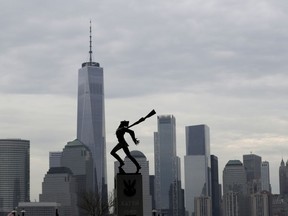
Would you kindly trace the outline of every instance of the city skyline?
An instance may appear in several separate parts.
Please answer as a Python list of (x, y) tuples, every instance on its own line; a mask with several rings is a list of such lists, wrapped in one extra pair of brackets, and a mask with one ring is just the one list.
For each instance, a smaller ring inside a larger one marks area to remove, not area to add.
[[(204, 3), (182, 0), (176, 3), (171, 1), (143, 2), (118, 2), (113, 0), (104, 2), (94, 2), (90, 4), (65, 2), (70, 7), (62, 7), (52, 2), (46, 2), (41, 6), (36, 1), (29, 4), (11, 1), (3, 2), (1, 9), (1, 50), (0, 54), (1, 72), (0, 98), (2, 102), (0, 109), (0, 138), (19, 137), (30, 141), (31, 169), (31, 200), (37, 199), (41, 189), (41, 182), (49, 167), (49, 151), (60, 151), (67, 142), (76, 138), (77, 94), (77, 71), (83, 61), (89, 61), (88, 33), (89, 20), (92, 20), (93, 31), (94, 56), (105, 70), (106, 118), (106, 136), (108, 153), (116, 144), (115, 131), (120, 121), (124, 119), (132, 121), (136, 120), (153, 108), (160, 114), (173, 114), (177, 120), (177, 154), (182, 160), (185, 153), (185, 126), (190, 125), (205, 124), (209, 126), (211, 135), (211, 154), (218, 156), (220, 174), (228, 160), (241, 159), (242, 155), (252, 153), (261, 156), (263, 161), (269, 161), (272, 190), (274, 194), (279, 192), (278, 170), (282, 158), (288, 160), (287, 110), (287, 80), (286, 24), (286, 3), (282, 2), (255, 1), (233, 2), (221, 1), (217, 2), (208, 0)], [(135, 131), (140, 141), (140, 146), (131, 146), (131, 150), (143, 151), (150, 162), (151, 173), (153, 173), (153, 136), (157, 123), (155, 119), (136, 126)], [(107, 154), (108, 180), (113, 182), (113, 160)]]

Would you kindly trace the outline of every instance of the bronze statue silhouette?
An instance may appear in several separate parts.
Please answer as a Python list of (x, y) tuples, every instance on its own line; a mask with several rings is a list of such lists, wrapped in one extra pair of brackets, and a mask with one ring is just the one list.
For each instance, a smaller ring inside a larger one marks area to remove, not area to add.
[(120, 173), (125, 173), (123, 169), (121, 168), (123, 167), (125, 163), (124, 162), (116, 152), (122, 149), (126, 155), (135, 165), (137, 170), (136, 169), (136, 173), (139, 173), (141, 167), (137, 161), (131, 154), (128, 147), (129, 146), (124, 137), (125, 133), (129, 133), (131, 137), (135, 144), (136, 145), (140, 144), (139, 143), (139, 141), (135, 136), (135, 134), (133, 130), (129, 129), (130, 128), (144, 121), (145, 121), (145, 119), (150, 117), (157, 113), (153, 110), (146, 116), (141, 118), (137, 121), (131, 125), (129, 127), (129, 121), (121, 121), (116, 131), (116, 136), (118, 140), (118, 144), (113, 148), (110, 154), (116, 158), (119, 162), (120, 163), (119, 170)]

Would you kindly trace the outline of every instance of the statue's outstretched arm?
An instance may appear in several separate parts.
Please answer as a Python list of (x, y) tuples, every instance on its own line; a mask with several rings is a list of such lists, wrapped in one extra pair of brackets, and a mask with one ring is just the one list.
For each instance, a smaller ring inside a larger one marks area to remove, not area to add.
[(136, 145), (140, 142), (139, 141), (135, 136), (135, 134), (133, 130), (127, 129), (126, 128), (126, 132), (129, 133), (132, 139)]

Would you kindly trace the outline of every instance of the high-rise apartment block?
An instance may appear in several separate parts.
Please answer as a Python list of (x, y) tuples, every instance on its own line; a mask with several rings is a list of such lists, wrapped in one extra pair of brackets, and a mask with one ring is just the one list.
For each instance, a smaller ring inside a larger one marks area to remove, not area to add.
[(163, 214), (176, 216), (178, 213), (179, 203), (178, 205), (178, 200), (179, 176), (180, 171), (178, 170), (180, 166), (180, 162), (176, 155), (176, 121), (174, 115), (162, 115), (157, 117), (158, 123), (158, 131), (154, 133), (155, 165), (155, 192), (156, 208), (158, 212)]
[(78, 78), (78, 100), (77, 123), (77, 138), (89, 148), (92, 154), (94, 166), (93, 176), (94, 180), (94, 186), (96, 191), (103, 194), (105, 196), (107, 196), (107, 183), (106, 152), (105, 129), (105, 119), (104, 96), (104, 80), (103, 69), (98, 62), (92, 62), (91, 33), (91, 26), (90, 29), (90, 58), (89, 62), (82, 63), (82, 69), (79, 69)]
[(211, 197), (211, 170), (210, 147), (210, 142), (209, 127), (205, 125), (197, 125), (193, 126), (186, 126), (186, 154), (184, 158), (185, 172), (185, 207), (189, 214), (189, 216), (192, 215), (195, 210), (194, 207), (194, 199), (201, 196), (206, 197)]
[(0, 202), (0, 215), (6, 215), (10, 212), (17, 206), (19, 202), (30, 202), (30, 140), (12, 139), (0, 139)]

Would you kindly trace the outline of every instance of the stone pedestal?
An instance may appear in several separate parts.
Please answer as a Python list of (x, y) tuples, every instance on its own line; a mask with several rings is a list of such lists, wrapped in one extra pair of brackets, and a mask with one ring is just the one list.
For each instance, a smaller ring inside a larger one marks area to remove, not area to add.
[(142, 176), (139, 172), (139, 174), (128, 174), (124, 173), (126, 174), (118, 174), (115, 178), (116, 200), (116, 204), (115, 208), (117, 216), (143, 216), (143, 205)]

